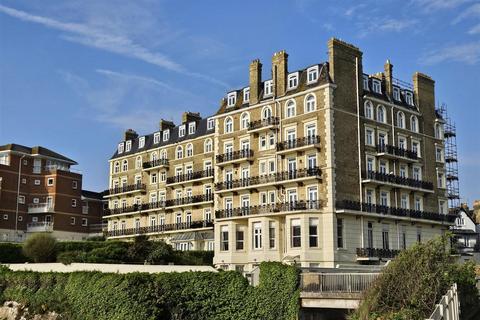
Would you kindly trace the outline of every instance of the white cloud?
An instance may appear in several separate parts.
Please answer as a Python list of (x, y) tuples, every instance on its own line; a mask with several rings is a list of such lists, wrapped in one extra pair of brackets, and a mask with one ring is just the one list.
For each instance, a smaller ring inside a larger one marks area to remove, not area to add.
[(432, 65), (448, 61), (460, 62), (469, 64), (473, 65), (480, 61), (480, 42), (474, 42), (458, 45), (452, 45), (436, 50), (431, 51), (426, 54), (420, 59), (419, 63), (426, 65)]
[(471, 35), (473, 35), (480, 34), (480, 24), (478, 24), (472, 28), (467, 32)]
[(469, 18), (476, 17), (480, 17), (480, 2), (469, 7), (465, 10), (453, 20), (453, 24), (459, 23), (459, 22)]
[(465, 3), (471, 2), (473, 0), (412, 0), (413, 3), (421, 7), (426, 11), (434, 10), (449, 9), (455, 8)]
[(379, 33), (397, 32), (401, 32), (414, 26), (419, 22), (414, 19), (406, 19), (402, 20), (400, 19), (386, 18), (370, 19), (371, 18), (360, 21), (358, 24), (358, 28), (360, 29), (359, 37), (365, 37), (370, 34)]
[[(107, 19), (100, 23), (101, 19), (96, 19), (90, 18), (90, 23), (74, 23), (64, 22), (47, 17), (32, 14), (12, 8), (0, 5), (0, 12), (23, 21), (39, 24), (49, 28), (66, 32), (61, 37), (62, 39), (80, 44), (85, 46), (103, 50), (124, 56), (136, 59), (188, 76), (197, 78), (225, 87), (230, 87), (227, 83), (216, 79), (210, 76), (190, 71), (172, 59), (161, 53), (153, 51), (128, 37), (130, 31), (123, 25), (119, 25), (119, 23), (111, 22)], [(146, 26), (140, 29), (146, 33), (148, 29)]]

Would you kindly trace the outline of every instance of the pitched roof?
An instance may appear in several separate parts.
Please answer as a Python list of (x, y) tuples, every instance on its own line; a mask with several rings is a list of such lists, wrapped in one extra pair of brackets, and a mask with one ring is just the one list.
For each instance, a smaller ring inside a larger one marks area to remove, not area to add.
[(95, 199), (103, 201), (103, 191), (102, 193), (86, 190), (82, 190), (81, 193), (82, 197), (93, 199)]
[(44, 147), (38, 146), (33, 147), (29, 147), (17, 144), (8, 144), (0, 146), (0, 151), (6, 151), (6, 150), (18, 152), (33, 155), (41, 155), (52, 158), (56, 159), (73, 164), (78, 164), (77, 162), (58, 153)]

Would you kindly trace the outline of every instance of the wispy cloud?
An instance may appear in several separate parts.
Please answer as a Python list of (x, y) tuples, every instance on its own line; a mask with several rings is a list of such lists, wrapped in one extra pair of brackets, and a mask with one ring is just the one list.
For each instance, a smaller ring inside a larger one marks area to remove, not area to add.
[(426, 54), (420, 59), (419, 63), (426, 65), (432, 65), (447, 61), (461, 62), (473, 65), (480, 61), (480, 42), (473, 42), (457, 45), (453, 44), (449, 46), (436, 50), (431, 51)]
[(468, 18), (475, 17), (480, 17), (480, 3), (478, 3), (470, 6), (461, 13), (454, 19), (452, 23), (455, 24), (460, 22)]
[(189, 76), (198, 78), (227, 88), (229, 85), (208, 75), (190, 71), (179, 63), (170, 58), (164, 54), (153, 51), (128, 37), (127, 35), (116, 32), (110, 32), (111, 30), (100, 25), (65, 22), (44, 16), (34, 15), (27, 12), (0, 5), (0, 12), (23, 21), (39, 24), (49, 28), (65, 32), (61, 37), (62, 39), (80, 44), (89, 47), (95, 48), (128, 57), (140, 60), (150, 64)]
[(480, 24), (479, 24), (475, 26), (468, 31), (469, 34), (472, 35), (480, 34)]
[(412, 0), (412, 3), (421, 7), (426, 11), (437, 10), (448, 9), (452, 9), (457, 7), (461, 5), (473, 1), (471, 0)]
[(416, 19), (409, 19), (381, 18), (377, 19), (365, 19), (358, 23), (359, 33), (359, 37), (365, 37), (371, 34), (379, 33), (400, 32), (413, 27), (419, 23)]

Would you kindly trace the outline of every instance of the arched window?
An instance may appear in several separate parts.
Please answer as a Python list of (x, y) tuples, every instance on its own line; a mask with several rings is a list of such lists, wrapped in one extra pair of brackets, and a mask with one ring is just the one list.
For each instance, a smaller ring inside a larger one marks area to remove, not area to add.
[(135, 167), (137, 169), (143, 168), (142, 167), (142, 158), (143, 157), (139, 156), (136, 158)]
[(379, 122), (386, 123), (386, 111), (384, 106), (380, 105), (377, 108), (377, 121)]
[(242, 112), (240, 123), (241, 129), (248, 129), (249, 123), (249, 114), (248, 112), (244, 112), (243, 114)]
[(193, 146), (190, 142), (188, 145), (187, 143), (186, 150), (186, 156), (188, 157), (192, 157), (193, 155)]
[(403, 112), (399, 111), (397, 114), (397, 127), (401, 128), (405, 128), (405, 116)]
[(122, 165), (122, 171), (128, 171), (128, 162), (125, 158), (125, 160), (123, 160)]
[(151, 155), (151, 161), (153, 161), (157, 160), (158, 156), (157, 158), (157, 152), (152, 152)]
[(117, 162), (115, 162), (114, 167), (114, 173), (119, 173), (120, 171), (120, 164), (117, 160)]
[(272, 111), (270, 106), (265, 106), (262, 110), (262, 120), (264, 120), (270, 118), (272, 115)]
[(204, 151), (205, 153), (210, 152), (214, 151), (213, 150), (212, 140), (209, 138), (205, 140), (204, 147)]
[(285, 107), (285, 114), (286, 118), (292, 117), (296, 115), (296, 105), (294, 100), (288, 100)]
[(167, 152), (166, 150), (162, 150), (160, 153), (160, 159), (167, 159)]
[(225, 127), (225, 133), (229, 133), (233, 132), (233, 119), (231, 117), (227, 117), (225, 120), (225, 125), (224, 123)]
[(177, 146), (176, 151), (176, 159), (182, 159), (183, 157), (183, 150), (182, 146)]
[(305, 101), (305, 112), (311, 112), (315, 110), (316, 110), (316, 99), (314, 95), (312, 94), (310, 94), (306, 96)]
[(372, 102), (367, 100), (364, 104), (364, 113), (365, 117), (369, 119), (373, 119), (373, 106)]
[(410, 121), (410, 125), (411, 131), (415, 132), (419, 132), (418, 121), (417, 117), (413, 115), (412, 114)]

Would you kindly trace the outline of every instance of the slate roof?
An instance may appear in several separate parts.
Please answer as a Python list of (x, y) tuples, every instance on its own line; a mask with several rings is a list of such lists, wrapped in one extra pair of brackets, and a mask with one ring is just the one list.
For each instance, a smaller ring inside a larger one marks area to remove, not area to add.
[(30, 147), (25, 146), (17, 144), (8, 144), (0, 146), (0, 151), (4, 151), (8, 150), (33, 155), (41, 155), (67, 162), (74, 165), (78, 164), (77, 162), (71, 159), (53, 151), (49, 149), (40, 146)]
[(101, 193), (87, 190), (82, 190), (81, 193), (82, 197), (93, 199), (95, 199), (103, 201), (103, 197), (104, 195), (102, 191)]
[(213, 240), (214, 236), (213, 231), (207, 231), (203, 232), (188, 232), (180, 233), (176, 234), (171, 237), (170, 241), (175, 242), (183, 241), (204, 240)]
[[(196, 121), (196, 129), (194, 134), (188, 134), (189, 127), (190, 123), (185, 123), (185, 136), (179, 138), (179, 127), (183, 124), (170, 128), (170, 135), (168, 141), (163, 141), (163, 132), (159, 131), (132, 139), (132, 143), (131, 150), (127, 152), (125, 151), (118, 155), (118, 147), (111, 158), (112, 159), (134, 154), (139, 152), (173, 144), (196, 138), (213, 133), (215, 128), (207, 130), (207, 122), (210, 117), (207, 117)], [(154, 134), (158, 132), (160, 133), (160, 142), (154, 145)], [(139, 148), (139, 140), (141, 137), (145, 137), (145, 145), (143, 148)]]

